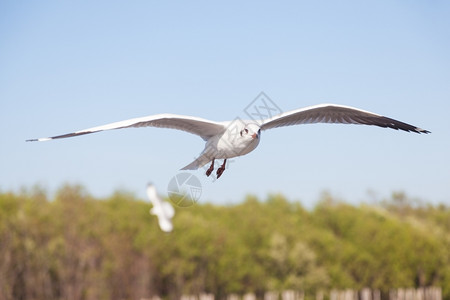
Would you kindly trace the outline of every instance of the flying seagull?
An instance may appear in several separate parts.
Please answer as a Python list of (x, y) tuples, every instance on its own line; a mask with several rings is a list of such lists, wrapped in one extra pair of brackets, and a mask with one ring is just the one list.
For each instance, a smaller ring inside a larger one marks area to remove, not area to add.
[(238, 119), (233, 121), (217, 122), (196, 117), (170, 114), (160, 114), (126, 120), (86, 129), (66, 134), (45, 138), (31, 139), (26, 141), (45, 141), (82, 135), (108, 130), (135, 127), (154, 127), (178, 129), (200, 136), (206, 142), (204, 150), (193, 162), (186, 166), (181, 170), (195, 170), (211, 162), (210, 166), (205, 173), (208, 177), (214, 169), (215, 159), (224, 159), (223, 163), (216, 171), (217, 179), (224, 172), (227, 159), (247, 154), (255, 149), (260, 141), (261, 131), (279, 127), (301, 124), (322, 123), (332, 123), (373, 125), (386, 128), (426, 134), (431, 132), (412, 125), (367, 111), (347, 106), (332, 104), (321, 104), (282, 113), (267, 119), (259, 121), (245, 121)]
[(173, 229), (172, 219), (175, 213), (174, 209), (170, 203), (161, 199), (158, 195), (155, 186), (151, 184), (148, 184), (147, 189), (147, 195), (150, 201), (153, 205), (153, 208), (151, 208), (150, 213), (157, 216), (159, 225), (161, 230), (165, 232), (171, 232)]

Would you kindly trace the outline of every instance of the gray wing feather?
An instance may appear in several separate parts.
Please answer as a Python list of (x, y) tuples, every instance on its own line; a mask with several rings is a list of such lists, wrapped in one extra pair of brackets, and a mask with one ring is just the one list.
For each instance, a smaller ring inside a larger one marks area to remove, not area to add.
[(198, 135), (205, 140), (224, 131), (226, 127), (222, 123), (210, 121), (205, 119), (188, 116), (169, 114), (161, 114), (144, 117), (131, 119), (86, 129), (71, 133), (46, 138), (32, 139), (26, 141), (45, 141), (53, 139), (65, 138), (83, 135), (107, 130), (127, 128), (136, 127), (136, 128), (145, 127), (153, 127), (177, 129)]
[(300, 124), (325, 123), (358, 124), (371, 125), (399, 130), (403, 130), (408, 132), (425, 133), (429, 133), (429, 131), (417, 127), (397, 120), (366, 111), (351, 107), (332, 104), (322, 104), (291, 111), (277, 115), (272, 118), (264, 120), (261, 129), (264, 130), (284, 126), (288, 126)]

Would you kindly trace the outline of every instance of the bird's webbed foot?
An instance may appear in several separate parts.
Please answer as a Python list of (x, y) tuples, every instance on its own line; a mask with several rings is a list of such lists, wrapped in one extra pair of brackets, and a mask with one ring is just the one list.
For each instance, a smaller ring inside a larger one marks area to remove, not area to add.
[(214, 169), (214, 165), (215, 159), (213, 159), (211, 164), (207, 171), (206, 172), (206, 176), (208, 176), (208, 178)]
[(217, 179), (220, 178), (220, 177), (223, 173), (225, 169), (226, 162), (226, 158), (223, 163), (219, 169), (217, 169)]

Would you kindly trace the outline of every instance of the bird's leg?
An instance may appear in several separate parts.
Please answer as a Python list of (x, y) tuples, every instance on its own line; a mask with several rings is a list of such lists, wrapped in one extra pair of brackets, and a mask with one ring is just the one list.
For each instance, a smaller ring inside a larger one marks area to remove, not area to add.
[(226, 161), (226, 159), (224, 159), (224, 161), (220, 168), (218, 169), (216, 175), (217, 173), (217, 179), (221, 176), (225, 169)]
[(214, 169), (214, 167), (215, 159), (213, 158), (212, 162), (209, 168), (206, 172), (206, 175), (209, 176), (210, 176), (210, 175)]

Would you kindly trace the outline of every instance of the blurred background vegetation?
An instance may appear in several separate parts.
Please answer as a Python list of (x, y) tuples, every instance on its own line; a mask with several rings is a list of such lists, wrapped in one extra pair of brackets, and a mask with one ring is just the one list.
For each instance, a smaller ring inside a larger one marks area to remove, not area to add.
[(350, 205), (325, 194), (320, 202), (312, 209), (306, 210), (300, 203), (289, 201), (280, 195), (272, 195), (263, 200), (249, 196), (239, 204), (228, 205), (204, 204), (200, 203), (188, 208), (176, 208), (173, 233), (167, 234), (160, 231), (155, 217), (148, 213), (152, 205), (125, 192), (117, 192), (107, 199), (94, 199), (81, 186), (63, 186), (50, 200), (44, 191), (37, 187), (19, 192), (0, 192), (0, 299), (138, 299), (155, 295), (173, 300), (184, 294), (213, 293), (217, 298), (232, 293), (243, 294), (251, 291), (260, 297), (265, 291), (291, 289), (304, 291), (307, 298), (312, 299), (317, 291), (348, 288), (359, 289), (366, 287), (379, 289), (385, 294), (392, 288), (409, 287), (442, 286), (444, 299), (450, 299), (450, 206), (421, 204), (400, 193), (393, 194), (391, 199), (372, 204)]

